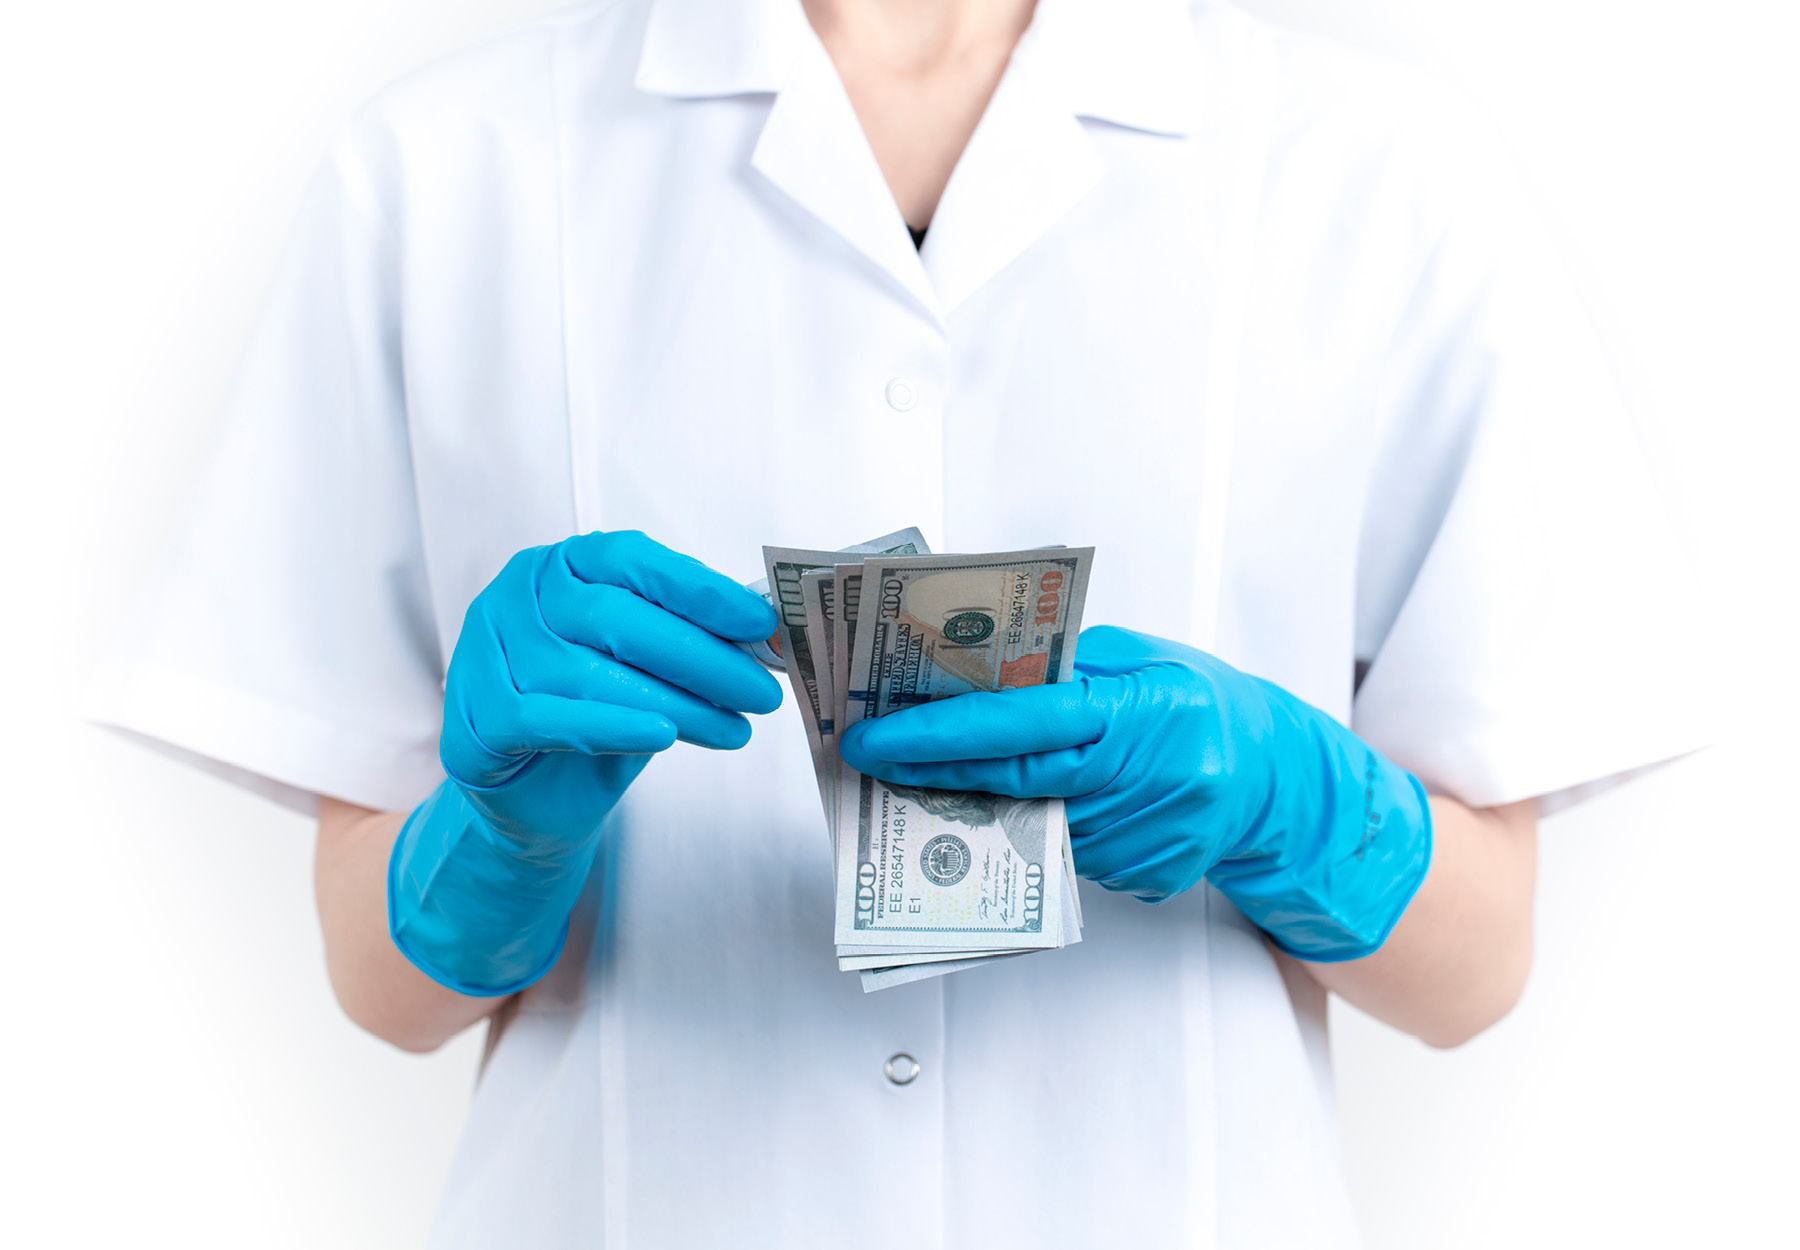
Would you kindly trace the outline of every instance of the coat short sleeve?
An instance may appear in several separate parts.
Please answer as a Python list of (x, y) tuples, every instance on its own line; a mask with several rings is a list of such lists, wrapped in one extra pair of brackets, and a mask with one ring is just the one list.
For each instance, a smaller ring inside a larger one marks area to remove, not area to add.
[(217, 450), (177, 538), (109, 662), (91, 681), (87, 710), (91, 719), (129, 732), (303, 811), (322, 793), (374, 808), (409, 808), (437, 782), (443, 665), (429, 603), (410, 453), (401, 355), (397, 248), (369, 172), (375, 164), (351, 136), (341, 139), (310, 192), (298, 231), (234, 384)]
[(1596, 790), (1596, 784), (1694, 750), (1709, 741), (1711, 705), (1690, 572), (1638, 439), (1622, 410), (1591, 326), (1517, 188), (1494, 172), (1499, 162), (1448, 158), (1442, 232), (1403, 316), (1382, 375), (1377, 412), (1381, 433), (1359, 550), (1357, 655), (1367, 668), (1353, 707), (1355, 730), (1434, 789), (1478, 807), (1541, 796), (1547, 812)]

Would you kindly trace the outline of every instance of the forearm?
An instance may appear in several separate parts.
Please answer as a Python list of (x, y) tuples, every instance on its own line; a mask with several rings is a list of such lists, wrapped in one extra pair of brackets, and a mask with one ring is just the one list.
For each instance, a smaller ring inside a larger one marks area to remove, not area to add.
[(1504, 1016), (1519, 999), (1533, 956), (1533, 903), (1536, 857), (1536, 800), (1477, 811), (1444, 796), (1431, 797), (1434, 841), (1431, 865), (1422, 885), (1381, 949), (1365, 958), (1341, 963), (1302, 964), (1317, 982), (1380, 1020), (1442, 1048), (1462, 1044)]
[(428, 1052), (495, 1011), (505, 999), (472, 997), (447, 989), (414, 967), (391, 941), (388, 928), (387, 887), (389, 856), (407, 815), (395, 812), (380, 812), (321, 797), (315, 865), (315, 889), (331, 983), (342, 1009), (359, 1026), (406, 1051)]

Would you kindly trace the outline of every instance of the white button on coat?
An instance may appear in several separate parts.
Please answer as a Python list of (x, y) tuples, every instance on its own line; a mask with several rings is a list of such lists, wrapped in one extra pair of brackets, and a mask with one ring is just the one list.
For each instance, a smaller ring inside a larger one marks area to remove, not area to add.
[[(1483, 805), (1556, 792), (1677, 754), (1701, 742), (1687, 684), (1643, 681), (1691, 646), (1654, 496), (1569, 293), (1463, 115), (1399, 70), (1266, 29), (1208, 0), (1045, 0), (946, 189), (923, 256), (912, 247), (833, 68), (794, 0), (612, 0), (584, 5), (426, 69), (377, 99), (334, 148), (240, 376), (213, 474), (149, 604), (96, 684), (95, 713), (304, 810), (315, 792), (405, 810), (436, 786), (441, 683), (468, 603), (516, 550), (592, 529), (636, 528), (748, 581), (763, 542), (828, 547), (920, 522), (938, 548), (979, 552), (1065, 541), (1099, 548), (1086, 617), (1206, 646), (1341, 718), (1435, 789)], [(432, 1246), (861, 1246), (864, 1250), (1353, 1245), (1324, 1054), (1324, 996), (1282, 976), (1260, 935), (1205, 888), (1156, 908), (1086, 887), (1081, 945), (868, 996), (831, 962), (831, 878), (806, 739), (790, 706), (735, 754), (676, 747), (650, 764), (612, 819), (560, 965), (525, 996), (486, 1064)], [(899, 1037), (928, 1077), (898, 1096), (870, 1071)]]
[(917, 399), (916, 388), (912, 382), (904, 378), (895, 378), (888, 383), (886, 389), (886, 398), (892, 408), (901, 412), (911, 411), (915, 406)]

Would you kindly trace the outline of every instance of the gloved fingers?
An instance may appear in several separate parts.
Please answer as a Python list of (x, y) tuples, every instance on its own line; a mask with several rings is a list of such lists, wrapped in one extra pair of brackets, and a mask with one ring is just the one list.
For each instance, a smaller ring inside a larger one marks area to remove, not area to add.
[(843, 751), (845, 761), (858, 770), (891, 784), (934, 789), (981, 791), (1015, 797), (1064, 797), (1086, 794), (1109, 783), (1117, 771), (1094, 746), (1086, 746), (1002, 759), (938, 761), (908, 764), (867, 757), (854, 749)]
[[(481, 600), (471, 610), (451, 661), (446, 703), (459, 705), (479, 731), (507, 712), (520, 694), (543, 694), (632, 708), (661, 715), (676, 726), (681, 740), (716, 749), (737, 749), (750, 739), (749, 725), (739, 713), (720, 707), (694, 693), (588, 647), (565, 640), (548, 629), (535, 603), (525, 620), (510, 598), (502, 610), (481, 610)], [(528, 749), (559, 749), (550, 745)]]
[(525, 639), (506, 648), (514, 688), (520, 695), (543, 694), (654, 713), (675, 725), (680, 740), (712, 749), (738, 749), (750, 741), (750, 723), (738, 712), (718, 706), (692, 692), (616, 659), (556, 637)]
[(1142, 844), (1142, 839), (1113, 831), (1071, 838), (1071, 853), (1078, 876), (1091, 880), (1111, 891), (1128, 893), (1143, 902), (1158, 903), (1165, 901), (1198, 881), (1197, 875), (1191, 878), (1182, 859), (1181, 847), (1173, 843), (1160, 846)]
[(978, 692), (911, 707), (849, 727), (840, 744), (846, 758), (909, 764), (955, 760), (999, 759), (1054, 751), (1096, 743), (1106, 734), (1107, 718), (1103, 703), (1091, 697), (1087, 683), (1075, 682), (988, 693)]
[(625, 588), (720, 637), (743, 643), (769, 638), (778, 623), (773, 609), (759, 596), (689, 556), (682, 555), (636, 531), (597, 532), (568, 539), (558, 547), (569, 571), (582, 581)]
[(1109, 790), (1070, 799), (1065, 808), (1071, 831), (1071, 849), (1078, 873), (1110, 889), (1127, 892), (1144, 901), (1161, 902), (1196, 886), (1215, 865), (1229, 843), (1229, 831), (1238, 828), (1242, 819), (1212, 810), (1210, 805), (1195, 806), (1191, 797), (1172, 792), (1158, 796), (1136, 795)]
[(652, 754), (669, 748), (677, 739), (677, 727), (671, 719), (658, 713), (626, 706), (547, 694), (527, 693), (519, 695), (506, 710), (485, 719), (479, 730), (481, 740), (495, 750), (511, 753), (563, 750), (592, 755), (625, 754)]
[(1159, 663), (1177, 663), (1192, 667), (1203, 667), (1216, 661), (1202, 651), (1176, 642), (1114, 626), (1098, 625), (1082, 630), (1078, 640), (1075, 662), (1076, 673), (1095, 678), (1117, 677)]
[(664, 750), (676, 740), (677, 728), (667, 717), (633, 708), (535, 694), (526, 696), (510, 690), (505, 695), (472, 703), (453, 697), (446, 704), (439, 755), (448, 775), (460, 785), (493, 789), (512, 778), (539, 752), (579, 750), (591, 754), (643, 754)]
[(772, 675), (740, 648), (691, 621), (618, 586), (588, 583), (550, 570), (538, 592), (544, 624), (561, 639), (598, 651), (721, 707), (747, 713), (768, 713), (781, 706), (782, 688)]

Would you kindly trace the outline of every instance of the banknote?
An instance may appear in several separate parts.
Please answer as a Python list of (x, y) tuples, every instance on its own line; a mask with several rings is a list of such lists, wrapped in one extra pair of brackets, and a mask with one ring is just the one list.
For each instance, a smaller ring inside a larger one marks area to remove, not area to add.
[(814, 643), (808, 629), (802, 578), (806, 572), (831, 568), (842, 555), (857, 553), (907, 554), (928, 552), (922, 533), (910, 527), (840, 551), (763, 547), (766, 579), (749, 587), (761, 594), (777, 609), (778, 627), (770, 639), (750, 650), (768, 663), (765, 653), (772, 654), (788, 675), (805, 728), (829, 828), (833, 806), (831, 792), (825, 788), (829, 775), (821, 729), (822, 712)]
[(829, 739), (833, 734), (832, 719), (833, 713), (830, 682), (834, 644), (833, 627), (836, 615), (836, 573), (834, 568), (827, 567), (803, 573), (800, 583), (806, 638), (813, 655), (821, 737)]
[(992, 691), (1070, 680), (1093, 549), (1057, 548), (984, 556), (887, 557), (866, 560), (859, 594), (859, 622), (845, 694), (849, 721), (885, 715), (899, 708), (974, 691)]
[(1060, 799), (1026, 799), (890, 785), (845, 768), (838, 770), (837, 937), (841, 953), (867, 953), (882, 947), (935, 950), (1047, 948), (1062, 945), (1063, 811)]
[(806, 572), (800, 579), (806, 638), (812, 650), (820, 748), (814, 760), (824, 813), (835, 847), (835, 774), (837, 757), (833, 719), (835, 698), (831, 681), (836, 603), (836, 569), (826, 568)]
[[(799, 557), (813, 557), (807, 568), (829, 566), (839, 555), (896, 552), (928, 552), (929, 548), (917, 527), (907, 528), (848, 547), (829, 551), (783, 548), (778, 549)], [(785, 617), (768, 639), (743, 645), (748, 652), (768, 667), (778, 670), (786, 669), (785, 637), (787, 622)], [(776, 602), (774, 572), (768, 568), (767, 555), (770, 548), (765, 548), (765, 577), (746, 584), (746, 588), (763, 597), (781, 612), (783, 606)]]
[[(841, 956), (872, 954), (884, 947), (919, 951), (1033, 949), (1064, 945), (1068, 831), (1061, 801), (903, 787), (869, 778), (840, 763), (836, 772), (836, 938)], [(846, 709), (840, 733), (852, 723), (930, 701), (979, 690), (990, 691), (1070, 680), (1093, 550), (1060, 548), (977, 556), (872, 556), (864, 560), (847, 678), (840, 689)]]
[[(862, 987), (864, 992), (921, 979), (925, 975), (942, 975), (980, 966), (983, 960), (1029, 952), (1005, 949), (934, 951), (911, 950), (900, 957), (890, 948), (864, 950), (850, 946), (840, 946), (838, 962), (841, 971), (857, 971), (864, 974)], [(1081, 912), (1077, 883), (1072, 867), (1065, 863), (1062, 946), (1077, 944), (1082, 940), (1080, 916)], [(915, 965), (934, 965), (932, 972), (897, 980), (879, 976), (871, 978), (868, 974), (884, 974)], [(904, 964), (896, 963), (896, 959), (904, 959)]]
[(995, 953), (973, 958), (960, 958), (941, 962), (904, 964), (861, 970), (859, 974), (862, 992), (870, 993), (931, 978), (975, 969), (990, 965), (993, 961), (1013, 958), (1031, 952), (1022, 950)]
[(860, 590), (862, 579), (862, 567), (860, 563), (839, 563), (834, 570), (836, 602), (833, 623), (833, 641), (830, 648), (831, 670), (832, 715), (835, 735), (844, 724), (849, 668), (854, 647), (856, 626), (860, 605)]
[(931, 556), (918, 529), (907, 529), (840, 551), (765, 547), (765, 580), (750, 586), (777, 608), (779, 625), (773, 637), (746, 650), (788, 674), (805, 727), (832, 842), (837, 884), (836, 940), (840, 969), (857, 972), (866, 993), (1081, 941), (1080, 905), (1062, 802), (890, 785), (857, 773), (842, 762), (837, 737), (853, 721), (976, 690), (993, 691), (1070, 679), (1093, 551), (1055, 547), (982, 556)]
[(838, 956), (839, 971), (880, 971), (891, 967), (944, 963), (952, 963), (964, 966), (978, 964), (980, 960), (1014, 954), (1031, 952), (1014, 949), (977, 949), (948, 952), (908, 953), (900, 957), (907, 961), (906, 965), (896, 964), (896, 955), (890, 950), (880, 955), (854, 956)]

